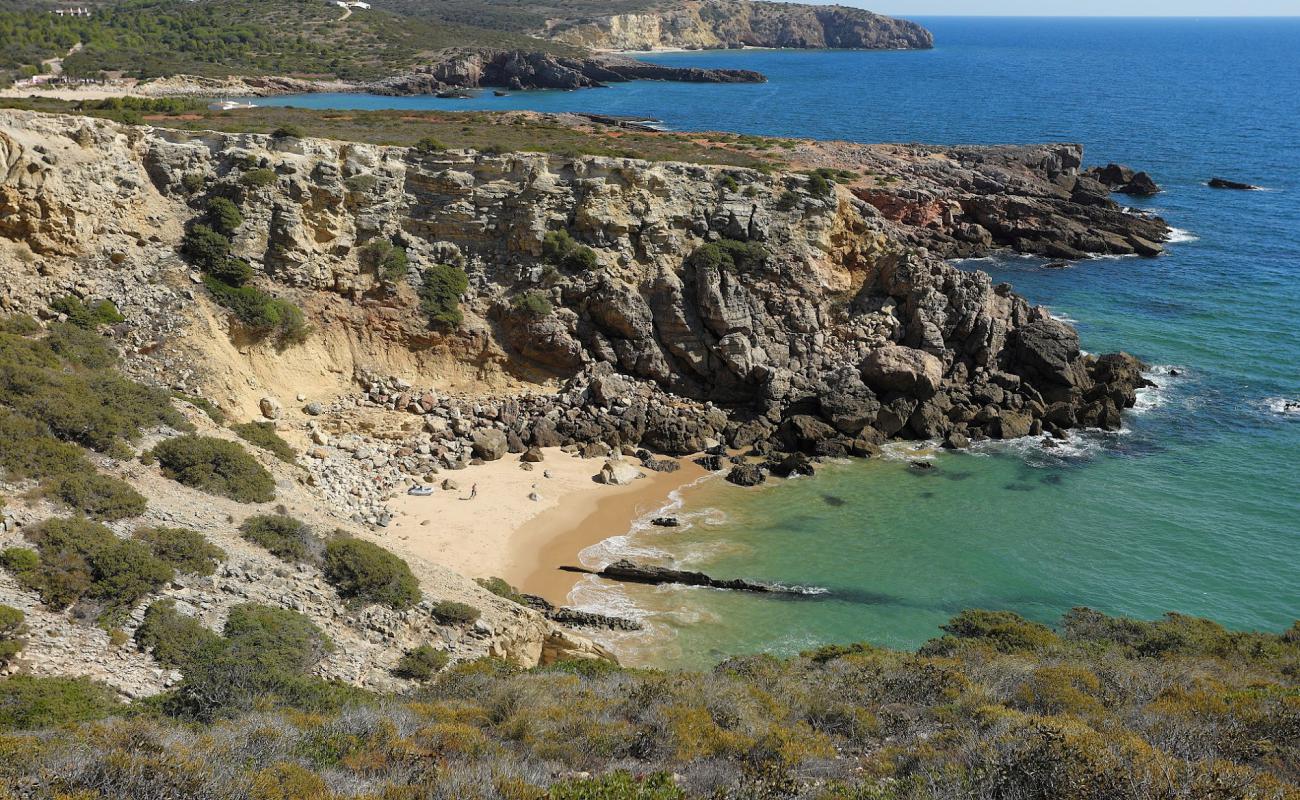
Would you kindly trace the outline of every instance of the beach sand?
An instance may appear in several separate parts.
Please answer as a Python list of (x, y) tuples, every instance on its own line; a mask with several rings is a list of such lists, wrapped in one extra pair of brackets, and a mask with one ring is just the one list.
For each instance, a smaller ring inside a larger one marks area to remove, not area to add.
[[(627, 532), (634, 520), (667, 504), (672, 491), (704, 475), (703, 469), (684, 458), (681, 469), (673, 473), (656, 473), (642, 468), (645, 477), (625, 486), (606, 486), (592, 481), (604, 463), (604, 458), (584, 459), (561, 452), (560, 448), (546, 448), (544, 461), (529, 471), (521, 469), (518, 455), (510, 454), (501, 460), (441, 475), (459, 484), (459, 490), (438, 490), (430, 497), (402, 496), (391, 503), (397, 515), (389, 530), (410, 553), (473, 578), (501, 577), (523, 591), (541, 595), (555, 604), (563, 604), (579, 575), (558, 570), (561, 565), (578, 565), (578, 554), (587, 547), (609, 537)], [(475, 483), (479, 489), (474, 499), (467, 499)], [(541, 496), (539, 500), (528, 499), (532, 491)]]

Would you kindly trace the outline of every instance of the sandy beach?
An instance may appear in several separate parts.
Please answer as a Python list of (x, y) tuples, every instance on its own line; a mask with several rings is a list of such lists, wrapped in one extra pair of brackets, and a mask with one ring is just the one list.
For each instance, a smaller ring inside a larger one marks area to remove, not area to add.
[[(641, 470), (645, 476), (626, 486), (607, 486), (593, 481), (605, 459), (585, 459), (562, 452), (559, 448), (546, 448), (544, 461), (529, 471), (521, 468), (518, 455), (510, 454), (501, 460), (442, 475), (458, 484), (456, 491), (439, 489), (430, 497), (402, 496), (391, 503), (397, 515), (389, 530), (410, 553), (474, 578), (499, 576), (523, 590), (562, 604), (579, 576), (558, 570), (562, 564), (576, 564), (579, 551), (610, 536), (626, 532), (634, 520), (667, 504), (672, 491), (697, 479), (705, 472), (688, 459), (681, 459), (682, 468), (673, 474)], [(473, 486), (477, 485), (477, 495), (468, 499)]]

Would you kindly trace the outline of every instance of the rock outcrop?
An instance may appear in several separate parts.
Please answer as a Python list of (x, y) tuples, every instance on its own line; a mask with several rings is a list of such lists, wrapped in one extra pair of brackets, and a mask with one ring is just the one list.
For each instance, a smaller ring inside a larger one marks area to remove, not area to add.
[(663, 48), (707, 49), (750, 47), (876, 49), (922, 49), (934, 47), (931, 33), (915, 23), (878, 15), (862, 9), (831, 5), (822, 6), (742, 0), (688, 0), (639, 13), (550, 20), (541, 34), (555, 40), (579, 46), (609, 50), (651, 50)]
[(363, 88), (374, 93), (392, 95), (434, 95), (460, 90), (487, 87), (499, 87), (512, 90), (598, 88), (609, 84), (638, 80), (654, 80), (705, 83), (760, 83), (767, 79), (760, 73), (748, 70), (672, 67), (611, 56), (599, 57), (562, 56), (536, 51), (471, 49), (447, 51), (435, 57), (427, 64), (414, 70), (368, 84)]
[[(1163, 235), (1164, 223), (1072, 200), (1082, 182), (1078, 146), (932, 149), (848, 146), (846, 164), (886, 163), (899, 180), (870, 189), (818, 188), (807, 175), (611, 158), (416, 150), (305, 139), (279, 142), (257, 135), (186, 134), (65, 117), (6, 111), (0, 130), (10, 211), (0, 232), (15, 246), (54, 248), (66, 263), (92, 263), (107, 251), (133, 269), (77, 269), (82, 292), (111, 297), (145, 326), (187, 304), (161, 275), (183, 268), (171, 249), (203, 198), (191, 197), (182, 180), (194, 172), (208, 177), (212, 191), (234, 192), (246, 221), (235, 241), (236, 252), (257, 266), (261, 282), (323, 316), (318, 336), (331, 348), (315, 368), (333, 374), (355, 367), (359, 352), (414, 366), (411, 354), (477, 370), (529, 381), (577, 379), (571, 401), (538, 405), (515, 426), (491, 420), (517, 448), (589, 441), (634, 445), (678, 455), (699, 451), (711, 439), (744, 448), (758, 442), (824, 456), (860, 451), (887, 438), (1038, 434), (1089, 423), (1114, 428), (1139, 384), (1138, 372), (1080, 352), (1073, 331), (982, 273), (955, 269), (915, 244), (950, 254), (964, 225), (985, 231), (984, 254), (1002, 240), (1023, 251), (1117, 252)], [(459, 263), (470, 276), (466, 322), (457, 332), (431, 330), (416, 309), (415, 289), (428, 265)], [(410, 275), (375, 301), (376, 279), (361, 262), (361, 249), (379, 238), (402, 244), (411, 259)], [(592, 249), (597, 267), (579, 271), (549, 267), (541, 256), (543, 235), (561, 228)], [(749, 243), (761, 257), (741, 270), (690, 256), (705, 244), (724, 240)], [(951, 214), (936, 226), (883, 210), (914, 202), (923, 185)], [(24, 286), (51, 288), (35, 264), (4, 275), (0, 307), (16, 306)], [(259, 353), (261, 372), (303, 375), (312, 340), (296, 353)], [(513, 313), (511, 300), (523, 292), (544, 295), (553, 311), (544, 315)], [(394, 409), (426, 413), (430, 403), (415, 390), (383, 393)], [(277, 176), (270, 186), (250, 188), (239, 178), (252, 163)], [(480, 455), (501, 452), (496, 435)], [(153, 344), (149, 359), (170, 352)]]

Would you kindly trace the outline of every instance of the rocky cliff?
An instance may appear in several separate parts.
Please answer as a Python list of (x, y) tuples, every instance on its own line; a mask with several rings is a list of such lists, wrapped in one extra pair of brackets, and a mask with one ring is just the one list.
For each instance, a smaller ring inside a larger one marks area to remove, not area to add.
[[(660, 469), (649, 450), (681, 455), (724, 444), (762, 454), (867, 455), (888, 438), (944, 438), (953, 447), (975, 438), (1057, 434), (1078, 426), (1116, 428), (1143, 381), (1136, 358), (1084, 355), (1074, 330), (980, 272), (959, 270), (936, 256), (1013, 247), (1028, 252), (1158, 250), (1164, 223), (1125, 213), (1080, 173), (1076, 146), (961, 149), (800, 144), (795, 153), (809, 163), (848, 153), (820, 172), (777, 172), (599, 157), (440, 151), (247, 134), (193, 133), (7, 110), (0, 124), (0, 311), (46, 312), (51, 298), (68, 294), (114, 300), (127, 319), (109, 331), (135, 377), (209, 399), (242, 418), (257, 417), (260, 397), (334, 397), (281, 420), (314, 443), (304, 477), (280, 473), (282, 496), (324, 525), (382, 524), (385, 496), (434, 471), (463, 468), (480, 453), (582, 443), (600, 453), (623, 450)], [(214, 521), (247, 512), (156, 485), (136, 465), (107, 459), (100, 467), (143, 488), (157, 524), (184, 524), (206, 532), (236, 557), (215, 577), (168, 591), (213, 621), (239, 599), (282, 600), (322, 621), (345, 647), (323, 674), (374, 684), (408, 643), (447, 632), (430, 628), (427, 613), (357, 614), (343, 609), (310, 569), (287, 574)], [(235, 203), (243, 217), (232, 247), (254, 267), (254, 283), (301, 305), (313, 329), (305, 342), (283, 350), (258, 339), (214, 303), (177, 251), (183, 232), (217, 195)], [(483, 624), (444, 645), (456, 654), (498, 653), (527, 663), (559, 654), (598, 655), (592, 644), (431, 564), (420, 572), (434, 597), (469, 598), (485, 609)], [(40, 612), (0, 575), (0, 593), (51, 632), (31, 646), (56, 673), (101, 655), (93, 671), (134, 694), (156, 691), (172, 678), (137, 654), (108, 650), (105, 635)], [(469, 277), (458, 327), (433, 327), (419, 307), (418, 291), (438, 263), (458, 266)], [(381, 279), (365, 255), (377, 241), (403, 247), (408, 258), (405, 274)], [(543, 245), (561, 231), (590, 258), (558, 261)], [(366, 413), (397, 414), (385, 433)]]
[(542, 34), (555, 40), (584, 47), (609, 50), (650, 50), (666, 48), (705, 49), (749, 47), (880, 49), (925, 49), (933, 46), (933, 35), (918, 24), (844, 6), (823, 6), (743, 0), (690, 0), (650, 11), (583, 18), (551, 19)]
[(472, 49), (444, 52), (419, 68), (360, 87), (374, 93), (400, 95), (429, 94), (485, 87), (497, 87), (514, 90), (535, 89), (569, 89), (592, 88), (634, 80), (656, 80), (701, 83), (760, 83), (766, 80), (762, 73), (746, 70), (671, 67), (624, 58), (567, 57), (533, 51)]

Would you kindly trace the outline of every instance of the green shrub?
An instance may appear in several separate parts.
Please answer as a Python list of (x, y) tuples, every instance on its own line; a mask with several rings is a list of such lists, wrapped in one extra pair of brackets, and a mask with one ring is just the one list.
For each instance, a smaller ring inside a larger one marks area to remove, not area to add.
[(443, 151), (447, 149), (446, 145), (434, 137), (426, 136), (417, 141), (413, 148), (418, 151), (425, 154)]
[(146, 499), (125, 482), (119, 479), (94, 472), (76, 472), (63, 475), (55, 479), (47, 491), (50, 495), (59, 499), (73, 509), (100, 521), (112, 521), (139, 516), (146, 510)]
[(739, 185), (734, 176), (728, 173), (722, 173), (719, 179), (719, 182), (723, 189), (729, 192), (735, 192), (739, 190)]
[(21, 610), (7, 605), (0, 604), (0, 667), (5, 666), (15, 659), (26, 643), (21, 637), (28, 631), (25, 625), (25, 616)]
[(141, 624), (134, 634), (135, 641), (141, 649), (152, 654), (155, 659), (164, 666), (184, 671), (188, 665), (213, 656), (224, 644), (220, 636), (200, 623), (196, 618), (177, 612), (174, 600), (167, 599), (154, 602), (147, 609)]
[(467, 604), (453, 601), (440, 601), (433, 607), (432, 612), (435, 618), (444, 625), (468, 624), (477, 621), (481, 614), (480, 610)]
[(595, 251), (579, 243), (565, 230), (547, 232), (543, 240), (542, 253), (544, 260), (558, 268), (576, 272), (584, 272), (597, 268), (598, 261)]
[(0, 565), (16, 576), (29, 575), (40, 569), (40, 557), (36, 551), (26, 547), (9, 547), (0, 552)]
[(102, 324), (116, 324), (126, 320), (110, 300), (102, 300), (89, 304), (72, 295), (67, 295), (51, 301), (51, 308), (57, 312), (66, 315), (68, 322), (81, 329), (93, 329)]
[(273, 478), (243, 447), (236, 443), (217, 438), (190, 435), (171, 438), (162, 442), (150, 452), (160, 465), (165, 476), (186, 486), (246, 503), (259, 503), (272, 501), (275, 495)]
[(207, 218), (213, 230), (220, 234), (228, 237), (232, 234), (243, 224), (244, 220), (238, 207), (230, 200), (224, 197), (213, 197), (207, 203)]
[(339, 537), (330, 541), (325, 548), (323, 571), (326, 578), (339, 592), (341, 596), (369, 603), (374, 603), (401, 610), (414, 606), (422, 599), (419, 583), (404, 560), (374, 543), (350, 537)]
[(85, 369), (98, 370), (107, 369), (116, 365), (118, 361), (118, 353), (104, 338), (94, 331), (68, 322), (52, 324), (44, 341), (45, 345), (54, 353), (65, 361)]
[(208, 181), (207, 177), (201, 173), (193, 172), (184, 174), (181, 180), (182, 187), (188, 194), (196, 194), (203, 190), (206, 186)]
[(183, 528), (159, 527), (146, 527), (135, 531), (134, 537), (149, 547), (154, 556), (171, 565), (176, 571), (187, 574), (210, 575), (214, 573), (216, 566), (226, 555), (222, 549), (211, 543), (199, 532)]
[(527, 605), (526, 599), (520, 591), (500, 577), (475, 579), (477, 584), (488, 591), (498, 596), (521, 605)]
[(331, 642), (310, 619), (299, 613), (285, 609), (248, 603), (232, 606), (222, 633), (234, 655), (245, 657), (252, 665), (269, 672), (284, 674), (299, 674), (316, 665), (332, 648)]
[(405, 249), (395, 245), (387, 239), (377, 239), (369, 244), (363, 251), (363, 261), (366, 265), (375, 270), (379, 278), (386, 283), (394, 283), (406, 276), (409, 266), (409, 259)]
[(309, 526), (299, 520), (283, 515), (261, 515), (248, 518), (239, 528), (243, 538), (262, 547), (283, 560), (294, 562), (312, 562), (318, 558), (321, 547), (320, 541)]
[(794, 191), (786, 190), (778, 197), (776, 204), (777, 210), (787, 212), (795, 209), (799, 203), (799, 197)]
[(1031, 622), (1012, 612), (979, 610), (965, 610), (940, 627), (949, 635), (925, 644), (921, 652), (937, 654), (951, 651), (965, 641), (991, 647), (1002, 652), (1034, 651), (1059, 644), (1060, 640), (1050, 628), (1038, 623)]
[[(618, 771), (592, 778), (572, 778), (552, 785), (546, 796), (546, 800), (686, 800), (687, 794), (676, 785), (671, 775), (658, 772), (640, 779), (625, 771)], [(785, 795), (771, 794), (775, 797)], [(754, 797), (770, 795), (762, 794)]]
[(231, 430), (247, 442), (261, 449), (268, 451), (284, 462), (292, 464), (296, 462), (297, 452), (276, 431), (274, 423), (270, 422), (249, 422), (232, 426)]
[(179, 392), (174, 392), (173, 396), (186, 402), (194, 406), (205, 413), (211, 420), (219, 425), (224, 424), (226, 417), (225, 412), (209, 400), (200, 396), (190, 395)]
[(28, 530), (24, 535), (35, 547), (40, 557), (38, 568), (20, 573), (19, 579), (41, 594), (43, 602), (55, 609), (62, 609), (80, 600), (97, 603), (102, 609), (99, 617), (102, 622), (120, 619), (143, 597), (172, 579), (174, 572), (168, 564), (154, 557), (147, 547), (138, 542), (119, 538), (103, 525), (81, 518), (66, 519), (54, 518)]
[(264, 188), (272, 185), (276, 183), (277, 179), (276, 173), (271, 169), (267, 168), (257, 168), (246, 171), (241, 177), (241, 182), (246, 186), (253, 188)]
[(46, 428), (33, 419), (21, 417), (0, 407), (0, 471), (10, 481), (29, 479), (42, 480), (66, 474), (87, 472), (94, 469), (80, 447), (57, 440), (45, 432)]
[(209, 275), (204, 277), (204, 283), (216, 302), (230, 311), (239, 322), (253, 333), (263, 336), (274, 336), (278, 345), (286, 346), (303, 342), (310, 333), (301, 310), (290, 302), (273, 297), (255, 287), (247, 286), (233, 286)]
[(0, 728), (24, 730), (31, 730), (104, 718), (122, 710), (115, 694), (109, 687), (86, 678), (68, 678), (16, 675), (0, 681)]
[(40, 332), (41, 326), (34, 318), (27, 314), (15, 313), (16, 314), (0, 315), (0, 333), (10, 334), (18, 336), (30, 336)]
[(205, 224), (195, 224), (184, 236), (180, 250), (194, 265), (205, 272), (221, 269), (230, 258), (231, 242), (227, 236)]
[(555, 311), (548, 296), (540, 292), (526, 292), (514, 297), (511, 302), (511, 307), (516, 311), (536, 319), (548, 317)]
[(767, 249), (760, 243), (724, 239), (717, 242), (706, 244), (696, 249), (689, 257), (689, 262), (697, 269), (714, 269), (722, 271), (748, 271), (763, 266), (769, 256)]
[(820, 172), (813, 172), (809, 174), (808, 185), (811, 194), (817, 197), (825, 197), (830, 196), (833, 192), (833, 185), (826, 175)]
[(437, 264), (424, 271), (422, 284), (419, 290), (420, 308), (429, 320), (431, 325), (449, 328), (457, 327), (463, 321), (463, 315), (460, 309), (460, 298), (468, 287), (468, 277), (462, 269), (451, 265)]
[(378, 180), (375, 176), (368, 174), (358, 174), (345, 179), (344, 184), (348, 191), (354, 193), (368, 193), (374, 190), (378, 185)]
[(286, 124), (276, 128), (270, 135), (272, 139), (285, 139), (292, 138), (299, 139), (304, 138), (305, 135), (301, 128), (296, 125), (290, 124)]
[(422, 645), (407, 651), (399, 660), (393, 671), (395, 676), (418, 681), (427, 681), (449, 664), (450, 657), (445, 651), (439, 650), (429, 645)]

